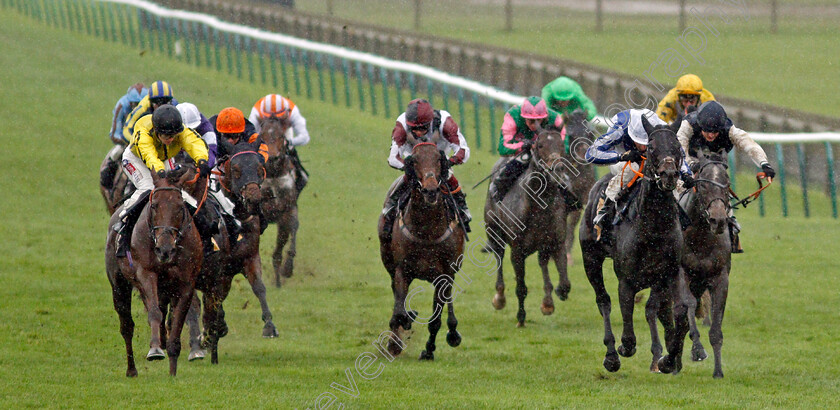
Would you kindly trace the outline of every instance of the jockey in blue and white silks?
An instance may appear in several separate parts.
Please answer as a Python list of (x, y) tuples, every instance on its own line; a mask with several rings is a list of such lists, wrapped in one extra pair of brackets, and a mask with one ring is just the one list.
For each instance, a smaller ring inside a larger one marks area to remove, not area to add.
[[(649, 135), (644, 128), (642, 120), (643, 115), (652, 126), (667, 124), (656, 116), (654, 112), (648, 109), (632, 109), (619, 112), (610, 119), (612, 125), (606, 133), (602, 135), (587, 149), (585, 157), (588, 162), (600, 165), (610, 165), (610, 171), (614, 176), (610, 181), (603, 195), (599, 200), (597, 214), (593, 221), (596, 225), (599, 241), (601, 237), (601, 231), (609, 226), (602, 221), (613, 219), (605, 216), (614, 214), (616, 197), (624, 186), (632, 180), (635, 174), (639, 172), (642, 155), (647, 149)], [(680, 172), (683, 186), (690, 188), (694, 185), (693, 175), (685, 160), (685, 153), (681, 147)], [(621, 154), (616, 149), (622, 149)]]
[[(630, 168), (639, 171), (638, 161), (628, 161), (636, 156), (630, 152), (644, 153), (648, 144), (648, 135), (642, 124), (641, 119), (644, 115), (651, 125), (668, 125), (657, 117), (653, 111), (646, 109), (641, 110), (632, 109), (620, 112), (611, 118), (610, 122), (612, 125), (606, 133), (600, 136), (586, 152), (585, 157), (587, 162), (599, 165), (610, 165), (610, 170), (615, 176), (607, 187), (606, 196), (613, 201), (621, 188), (622, 173), (624, 182), (629, 182), (634, 175)], [(682, 180), (692, 177), (692, 173), (685, 161), (685, 153), (683, 150), (680, 171)], [(625, 162), (631, 162), (625, 169)], [(616, 150), (621, 148), (621, 154)]]

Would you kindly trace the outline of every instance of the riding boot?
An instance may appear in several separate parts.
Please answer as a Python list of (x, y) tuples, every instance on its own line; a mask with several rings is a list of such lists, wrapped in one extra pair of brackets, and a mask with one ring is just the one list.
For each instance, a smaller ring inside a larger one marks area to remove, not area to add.
[(145, 191), (131, 207), (122, 211), (120, 215), (120, 219), (113, 225), (113, 230), (117, 232), (117, 242), (116, 257), (125, 257), (130, 247), (131, 234), (138, 219), (150, 197), (151, 191)]
[(300, 193), (305, 186), (307, 185), (308, 181), (308, 174), (302, 165), (296, 150), (292, 148), (289, 152), (295, 171), (295, 185), (298, 193)]
[(118, 169), (118, 163), (114, 161), (109, 158), (106, 163), (105, 167), (100, 171), (100, 185), (109, 191), (113, 190), (114, 178)]
[(731, 244), (731, 253), (745, 253), (740, 243), (739, 234), (741, 228), (734, 215), (728, 218), (729, 229)]
[(385, 238), (390, 239), (391, 229), (396, 219), (399, 209), (397, 208), (401, 206), (401, 199), (408, 191), (410, 184), (404, 181), (399, 185), (398, 185), (386, 202), (382, 212), (384, 216)]
[(458, 209), (459, 215), (464, 224), (464, 227), (467, 233), (472, 232), (469, 223), (472, 218), (466, 202), (465, 195), (462, 190), (452, 194)]
[(213, 236), (218, 227), (211, 215), (213, 213), (208, 211), (207, 207), (203, 207), (196, 215), (195, 210), (192, 206), (186, 205), (190, 211), (190, 214), (195, 214), (193, 219), (203, 245), (204, 254), (208, 254), (219, 250), (218, 245), (214, 243)]
[(504, 167), (493, 183), (495, 187), (495, 191), (494, 200), (497, 202), (501, 202), (507, 193), (513, 186), (518, 178), (527, 167), (527, 165), (515, 160), (510, 160)]
[(230, 243), (232, 245), (236, 243), (240, 232), (241, 232), (241, 223), (234, 217), (225, 213), (222, 213), (222, 218), (227, 229)]
[(612, 221), (614, 218), (615, 210), (616, 206), (614, 201), (606, 197), (603, 193), (599, 199), (597, 213), (593, 220), (593, 221), (597, 235), (596, 241), (607, 242), (608, 234), (611, 233)]

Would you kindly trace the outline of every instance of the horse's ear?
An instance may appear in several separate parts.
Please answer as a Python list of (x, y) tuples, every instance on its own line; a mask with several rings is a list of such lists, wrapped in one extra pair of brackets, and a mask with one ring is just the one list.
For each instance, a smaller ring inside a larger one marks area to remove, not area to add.
[(642, 114), (641, 117), (641, 121), (644, 129), (646, 133), (647, 133), (649, 137), (655, 129), (653, 125), (652, 126), (648, 120), (647, 121), (646, 115)]
[(151, 172), (153, 184), (156, 185), (160, 179), (158, 172), (153, 171)]
[(261, 144), (262, 142), (260, 138), (255, 138), (254, 141), (249, 144), (252, 147), (253, 151), (258, 152), (259, 154)]
[(226, 138), (223, 137), (218, 139), (218, 143), (224, 148), (225, 152), (231, 153), (234, 149), (234, 145), (229, 142), (228, 142)]

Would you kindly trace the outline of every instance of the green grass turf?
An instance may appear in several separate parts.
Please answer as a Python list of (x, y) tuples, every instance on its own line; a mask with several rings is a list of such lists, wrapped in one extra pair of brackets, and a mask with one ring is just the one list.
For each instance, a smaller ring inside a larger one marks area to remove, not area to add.
[[(681, 70), (676, 62), (673, 68), (678, 74), (695, 73), (703, 79), (705, 87), (713, 93), (837, 117), (836, 105), (840, 104), (836, 91), (840, 86), (835, 56), (840, 52), (835, 15), (803, 17), (780, 15), (778, 34), (769, 34), (769, 17), (752, 11), (746, 21), (743, 13), (732, 7), (723, 8), (733, 20), (729, 25), (705, 10), (721, 2), (707, 2), (694, 5), (721, 34), (714, 37), (696, 17), (687, 16), (687, 26), (701, 28), (706, 38), (706, 48), (702, 53), (703, 63), (696, 60), (676, 41), (680, 34), (678, 16), (652, 16), (605, 14), (603, 32), (594, 32), (595, 18), (593, 13), (564, 10), (554, 6), (519, 6), (514, 9), (513, 32), (504, 31), (504, 7), (498, 4), (480, 6), (468, 1), (424, 0), (420, 32), (428, 34), (494, 45), (587, 63), (640, 77), (669, 48), (677, 50), (686, 61)], [(409, 30), (414, 28), (414, 2), (409, 0), (350, 0), (334, 2), (334, 15), (351, 20)], [(326, 14), (326, 0), (298, 1), (295, 7), (308, 12)], [(670, 88), (677, 80), (667, 76), (662, 65), (652, 72), (656, 79)], [(692, 47), (701, 48), (699, 40), (688, 38)], [(808, 1), (802, 4), (825, 4)], [(595, 101), (601, 111), (605, 108)]]
[[(244, 278), (238, 277), (226, 305), (230, 334), (221, 341), (220, 364), (180, 362), (178, 377), (169, 378), (165, 362), (145, 363), (149, 332), (140, 299), (133, 297), (139, 378), (125, 379), (124, 348), (105, 275), (103, 251), (107, 216), (96, 186), (99, 162), (110, 145), (105, 136), (113, 103), (131, 82), (164, 79), (171, 83), (179, 100), (194, 102), (207, 114), (232, 104), (243, 109), (270, 90), (221, 74), (75, 33), (49, 28), (0, 8), (3, 78), (0, 207), (0, 407), (260, 407), (305, 408), (334, 382), (347, 385), (345, 372), (387, 326), (393, 302), (388, 277), (379, 260), (374, 226), (386, 188), (396, 175), (385, 163), (392, 120), (290, 94), (308, 118), (313, 141), (300, 152), (313, 176), (300, 202), (301, 225), (295, 275), (282, 290), (270, 288), (268, 295), (280, 333), (279, 339), (262, 340), (258, 304)], [(533, 258), (528, 265), (527, 327), (516, 330), (513, 277), (508, 273), (508, 308), (497, 312), (490, 305), (495, 279), (467, 262), (459, 279), (464, 289), (455, 302), (464, 343), (456, 349), (448, 347), (441, 332), (435, 363), (416, 361), (428, 332), (418, 324), (404, 356), (389, 364), (375, 381), (354, 376), (360, 393), (356, 398), (334, 391), (344, 404), (358, 408), (597, 407), (659, 406), (726, 407), (830, 407), (837, 403), (840, 374), (835, 330), (839, 264), (833, 254), (838, 221), (826, 218), (758, 218), (752, 208), (740, 214), (746, 255), (735, 255), (729, 301), (724, 327), (724, 380), (712, 380), (712, 362), (688, 363), (677, 377), (649, 373), (648, 333), (640, 310), (635, 317), (639, 351), (613, 375), (601, 368), (604, 351), (600, 319), (576, 249), (570, 276), (573, 286), (569, 301), (558, 303), (553, 317), (539, 314), (541, 281)], [(455, 170), (467, 186), (486, 174), (495, 157), (478, 149), (469, 163)], [(265, 276), (269, 276), (274, 227), (265, 232), (262, 253)], [(483, 188), (468, 196), (480, 232)], [(615, 296), (616, 282), (607, 268), (608, 289)], [(612, 314), (614, 328), (620, 328), (617, 305)]]

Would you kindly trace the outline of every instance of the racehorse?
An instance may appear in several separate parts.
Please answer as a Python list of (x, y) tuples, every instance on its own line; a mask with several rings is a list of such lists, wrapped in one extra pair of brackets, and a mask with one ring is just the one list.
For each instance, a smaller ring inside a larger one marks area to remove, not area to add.
[(242, 224), (238, 237), (232, 239), (231, 252), (223, 271), (223, 286), (225, 290), (222, 299), (228, 294), (233, 276), (241, 272), (247, 278), (254, 293), (259, 298), (264, 324), (262, 335), (268, 338), (278, 337), (278, 333), (273, 322), (273, 316), (269, 308), (266, 297), (266, 288), (262, 279), (262, 269), (259, 245), (261, 231), (260, 208), (262, 197), (260, 187), (266, 176), (266, 171), (261, 161), (258, 141), (251, 143), (243, 142), (233, 145), (226, 141), (219, 141), (231, 155), (228, 159), (223, 159), (221, 167), (223, 171), (219, 181), (225, 195), (235, 204), (234, 215)]
[[(114, 213), (110, 219), (105, 252), (106, 270), (112, 289), (114, 307), (120, 317), (120, 331), (126, 344), (127, 364), (126, 376), (133, 377), (137, 375), (134, 359), (132, 340), (134, 324), (131, 314), (131, 300), (132, 286), (139, 290), (147, 311), (151, 332), (150, 349), (146, 357), (150, 361), (164, 359), (164, 347), (169, 358), (170, 375), (175, 375), (181, 347), (180, 336), (186, 314), (194, 293), (195, 281), (202, 264), (202, 244), (197, 230), (181, 196), (181, 186), (195, 175), (185, 170), (171, 171), (163, 178), (152, 172), (154, 187), (133, 231), (129, 257), (119, 258), (115, 256), (117, 234), (112, 227), (119, 220), (118, 213)], [(174, 307), (169, 335), (163, 321), (169, 303)]]
[[(714, 350), (715, 362), (713, 377), (722, 379), (721, 351), (723, 335), (721, 329), (728, 291), (731, 262), (731, 247), (727, 221), (730, 208), (730, 184), (724, 152), (710, 156), (700, 155), (700, 161), (696, 167), (696, 192), (686, 191), (680, 202), (686, 202), (685, 210), (693, 223), (684, 231), (685, 247), (682, 259), (682, 269), (685, 286), (681, 290), (679, 299), (675, 301), (675, 305), (686, 305), (678, 311), (693, 312), (698, 300), (707, 289), (711, 295), (711, 314), (712, 322), (709, 334), (709, 338)], [(693, 343), (692, 350), (692, 360), (699, 361), (708, 357), (702, 346), (694, 315), (690, 314), (688, 319), (690, 324), (690, 337)]]
[[(537, 136), (531, 152), (523, 155), (530, 155), (528, 167), (501, 202), (494, 201), (494, 190), (489, 188), (485, 205), (485, 229), (488, 240), (488, 251), (493, 253), (497, 261), (497, 272), (496, 293), (492, 302), (497, 310), (505, 307), (503, 268), (502, 263), (507, 243), (511, 248), (511, 259), (516, 276), (516, 294), (518, 298), (517, 327), (523, 327), (526, 315), (524, 303), (528, 291), (525, 282), (525, 259), (537, 251), (544, 281), (544, 296), (541, 306), (542, 314), (549, 315), (554, 312), (554, 303), (551, 293), (553, 288), (548, 271), (548, 261), (553, 259), (559, 275), (556, 293), (561, 300), (566, 300), (571, 287), (567, 273), (567, 260), (565, 252), (566, 228), (566, 203), (559, 185), (566, 166), (564, 138), (560, 132), (541, 130)], [(496, 166), (500, 167), (506, 159), (502, 157)]]
[[(291, 124), (288, 118), (271, 117), (261, 120), (260, 137), (268, 147), (269, 157), (266, 166), (266, 177), (261, 186), (263, 198), (261, 205), (264, 217), (270, 222), (277, 224), (277, 232), (276, 245), (272, 257), (274, 272), (274, 282), (277, 287), (281, 287), (281, 278), (287, 278), (292, 276), (294, 259), (296, 252), (296, 234), (299, 226), (297, 206), (297, 198), (298, 194), (295, 184), (295, 170), (289, 151), (288, 141), (285, 136), (286, 132)], [(283, 249), (288, 241), (289, 246), (284, 262), (283, 255)]]
[[(608, 174), (598, 181), (589, 193), (589, 199), (579, 233), (585, 271), (596, 295), (596, 302), (603, 319), (607, 351), (603, 364), (608, 371), (615, 372), (620, 368), (619, 354), (629, 358), (636, 352), (636, 339), (633, 328), (634, 297), (638, 291), (650, 287), (651, 293), (646, 305), (645, 314), (651, 333), (651, 351), (653, 355), (650, 370), (664, 373), (677, 372), (681, 369), (681, 357), (684, 337), (688, 330), (685, 315), (678, 305), (676, 327), (672, 310), (672, 295), (676, 293), (683, 243), (678, 207), (672, 191), (676, 188), (682, 156), (676, 136), (667, 126), (651, 126), (644, 117), (642, 122), (649, 138), (646, 160), (642, 164), (642, 177), (637, 180), (628, 200), (618, 202), (618, 216), (625, 215), (624, 220), (614, 228), (614, 246), (597, 241), (592, 221), (596, 211), (597, 198), (601, 195), (612, 176)], [(620, 346), (616, 352), (610, 320), (611, 300), (605, 288), (602, 270), (604, 259), (612, 256), (614, 269), (619, 283), (619, 299), (624, 327)], [(668, 355), (660, 358), (662, 351), (656, 327), (657, 316), (664, 327)]]
[[(122, 169), (121, 161), (117, 161), (117, 169), (112, 179), (111, 183), (112, 189), (108, 189), (100, 183), (100, 192), (105, 202), (106, 207), (110, 216), (121, 205), (124, 200), (130, 196), (133, 191), (133, 186), (125, 174)], [(101, 170), (108, 166), (109, 159), (106, 155), (99, 169)]]
[[(384, 215), (380, 215), (378, 229), (382, 262), (391, 277), (391, 284), (395, 302), (392, 316), (389, 323), (390, 329), (399, 336), (399, 328), (409, 330), (417, 314), (409, 308), (408, 288), (414, 279), (421, 279), (434, 284), (433, 314), (428, 323), (430, 336), (419, 360), (434, 360), (435, 340), (441, 325), (442, 308), (445, 302), (448, 308), (448, 324), (447, 343), (456, 348), (462, 340), (457, 330), (457, 320), (455, 316), (451, 291), (454, 281), (454, 267), (460, 265), (464, 247), (465, 233), (458, 222), (454, 200), (447, 190), (446, 178), (449, 172), (449, 162), (444, 153), (437, 150), (435, 143), (422, 142), (416, 144), (405, 163), (406, 183), (410, 185), (409, 201), (392, 226), (385, 226)], [(392, 355), (400, 354), (403, 346), (392, 339), (387, 347)], [(391, 232), (389, 240), (387, 231)]]
[(570, 190), (574, 195), (580, 209), (570, 209), (566, 216), (567, 220), (566, 239), (565, 243), (568, 266), (572, 266), (572, 251), (575, 241), (575, 232), (582, 213), (582, 208), (585, 207), (588, 194), (595, 182), (594, 166), (585, 161), (585, 150), (592, 145), (593, 139), (586, 124), (586, 113), (580, 109), (568, 114), (564, 120), (568, 153), (576, 164), (573, 171), (569, 170), (571, 185)]

